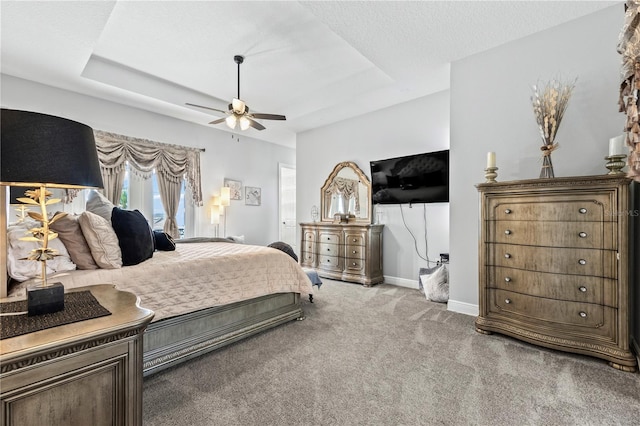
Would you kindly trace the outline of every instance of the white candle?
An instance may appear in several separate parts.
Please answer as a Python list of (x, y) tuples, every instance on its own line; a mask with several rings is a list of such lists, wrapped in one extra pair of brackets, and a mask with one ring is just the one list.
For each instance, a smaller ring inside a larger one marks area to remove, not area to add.
[(494, 167), (495, 167), (496, 163), (496, 159), (495, 152), (488, 152), (487, 157), (487, 168)]
[(625, 144), (625, 138), (626, 140), (625, 133), (621, 135), (610, 139), (609, 144), (609, 156), (620, 155), (626, 155)]

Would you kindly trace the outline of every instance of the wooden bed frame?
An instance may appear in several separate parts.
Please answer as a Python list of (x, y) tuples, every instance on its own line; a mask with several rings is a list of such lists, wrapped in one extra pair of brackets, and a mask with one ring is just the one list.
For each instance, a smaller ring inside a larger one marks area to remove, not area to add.
[(266, 330), (295, 319), (300, 320), (304, 319), (303, 312), (300, 306), (300, 295), (296, 293), (277, 293), (226, 305), (208, 308), (179, 316), (160, 320), (149, 325), (144, 334), (143, 345), (143, 375), (147, 376), (200, 355), (204, 354), (262, 331)]

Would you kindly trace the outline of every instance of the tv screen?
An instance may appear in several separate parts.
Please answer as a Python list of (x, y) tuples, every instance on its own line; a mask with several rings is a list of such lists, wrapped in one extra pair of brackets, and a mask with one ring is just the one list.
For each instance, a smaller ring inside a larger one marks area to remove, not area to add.
[(370, 162), (372, 190), (372, 203), (379, 204), (426, 203), (449, 202), (449, 150), (425, 153)]

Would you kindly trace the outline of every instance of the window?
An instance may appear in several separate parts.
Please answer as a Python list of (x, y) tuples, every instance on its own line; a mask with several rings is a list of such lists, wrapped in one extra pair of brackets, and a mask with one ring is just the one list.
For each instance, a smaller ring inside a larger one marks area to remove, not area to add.
[[(132, 173), (127, 166), (120, 199), (119, 207), (131, 210), (136, 209), (143, 213), (153, 230), (162, 230), (166, 218), (158, 187), (158, 182), (155, 171), (150, 179), (143, 179)], [(186, 234), (185, 230), (189, 221), (193, 219), (193, 209), (185, 209), (185, 192), (186, 194), (185, 182), (183, 181), (181, 187), (181, 195), (176, 218), (180, 234), (178, 238), (183, 238)]]

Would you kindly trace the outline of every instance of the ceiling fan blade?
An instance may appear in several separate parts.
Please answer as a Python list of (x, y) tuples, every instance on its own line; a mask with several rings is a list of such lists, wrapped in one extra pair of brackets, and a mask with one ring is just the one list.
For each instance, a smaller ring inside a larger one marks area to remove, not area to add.
[(245, 116), (249, 121), (249, 125), (252, 127), (257, 130), (264, 130), (265, 128), (263, 125), (252, 119), (246, 116)]
[(186, 105), (196, 107), (214, 111), (226, 114), (228, 112), (219, 109), (203, 106), (189, 103), (185, 103)]
[(210, 122), (207, 124), (219, 124), (225, 122), (226, 118), (225, 116), (224, 118), (221, 118)]
[(280, 120), (286, 120), (286, 116), (282, 115), (271, 114), (259, 113), (251, 113), (251, 117), (259, 119)]

